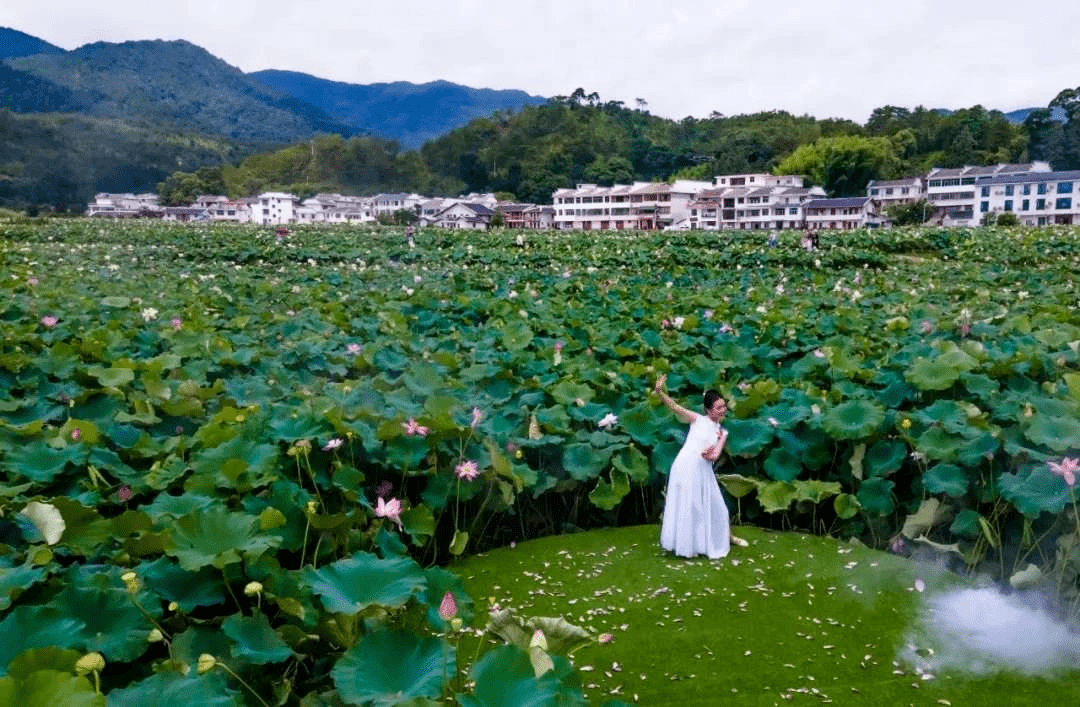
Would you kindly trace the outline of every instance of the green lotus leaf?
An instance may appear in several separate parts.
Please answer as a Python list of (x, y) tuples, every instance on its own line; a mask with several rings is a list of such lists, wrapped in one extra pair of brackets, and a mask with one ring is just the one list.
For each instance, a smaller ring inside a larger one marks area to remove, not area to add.
[(503, 345), (510, 351), (515, 352), (523, 350), (529, 346), (534, 338), (534, 334), (524, 320), (516, 319), (505, 324), (502, 329), (501, 338)]
[(100, 366), (94, 366), (87, 369), (87, 374), (97, 379), (100, 385), (104, 387), (119, 388), (133, 381), (135, 377), (134, 370), (130, 368), (116, 366), (107, 368)]
[(998, 478), (1001, 496), (1012, 503), (1021, 513), (1030, 518), (1037, 518), (1042, 512), (1059, 513), (1072, 496), (1069, 488), (1063, 479), (1052, 472), (1043, 464), (1036, 464), (1022, 468), (1016, 473), (1003, 473)]
[(281, 538), (261, 533), (258, 529), (258, 517), (219, 509), (198, 512), (179, 518), (172, 526), (171, 545), (164, 551), (169, 555), (175, 557), (183, 568), (192, 571), (211, 565), (219, 569), (247, 558), (255, 558), (267, 550), (280, 544)]
[(204, 707), (240, 707), (245, 704), (240, 694), (228, 686), (224, 673), (216, 671), (202, 676), (191, 674), (186, 676), (173, 672), (160, 672), (140, 681), (129, 684), (125, 687), (111, 690), (108, 694), (108, 707)]
[(571, 420), (564, 406), (559, 405), (538, 409), (535, 413), (537, 421), (543, 426), (544, 431), (549, 433), (545, 436), (549, 438), (554, 437), (553, 442), (561, 442), (562, 438), (557, 435), (564, 436), (570, 434), (571, 424)]
[(734, 341), (726, 340), (711, 348), (709, 352), (710, 358), (715, 369), (719, 371), (730, 369), (739, 369), (750, 365), (753, 361), (752, 355), (744, 348)]
[(256, 664), (264, 664), (281, 662), (292, 656), (293, 652), (277, 632), (272, 627), (264, 614), (258, 613), (251, 617), (234, 614), (225, 619), (222, 625), (222, 630), (233, 642), (232, 655)]
[(611, 460), (614, 467), (628, 476), (631, 481), (638, 482), (645, 482), (649, 476), (649, 460), (638, 448), (632, 445), (627, 445), (615, 452)]
[(342, 699), (347, 703), (375, 707), (393, 707), (406, 700), (417, 698), (435, 699), (441, 696), (445, 679), (454, 675), (456, 663), (456, 647), (435, 637), (425, 637), (403, 630), (381, 628), (365, 636), (338, 660), (331, 671), (332, 680)]
[(0, 677), (0, 705), (14, 707), (55, 707), (59, 705), (66, 707), (105, 707), (105, 696), (99, 693), (85, 676), (76, 676), (68, 672), (49, 669), (42, 669), (34, 672), (22, 678), (16, 678), (11, 675)]
[(58, 449), (51, 447), (43, 440), (37, 440), (24, 444), (20, 444), (6, 453), (4, 459), (5, 472), (24, 477), (38, 483), (51, 483), (63, 470), (68, 463), (78, 464), (85, 454), (85, 450), (78, 445), (71, 445)]
[(775, 434), (782, 447), (794, 456), (798, 457), (804, 467), (814, 470), (820, 469), (833, 462), (833, 446), (831, 440), (823, 431), (811, 428), (805, 424), (801, 424), (790, 430), (779, 430)]
[(764, 485), (758, 489), (758, 499), (766, 512), (786, 511), (798, 498), (797, 488), (792, 484), (782, 481), (775, 481)]
[(562, 457), (562, 464), (571, 477), (579, 481), (584, 481), (594, 478), (608, 466), (612, 453), (610, 449), (606, 450), (598, 449), (589, 444), (581, 443), (575, 443), (564, 447)]
[(590, 501), (597, 507), (603, 510), (613, 510), (630, 491), (630, 483), (628, 475), (616, 468), (612, 468), (609, 473), (610, 483), (601, 477), (597, 479), (597, 484), (589, 496)]
[(7, 667), (8, 675), (20, 679), (24, 678), (39, 670), (54, 670), (69, 673), (74, 673), (76, 662), (82, 657), (83, 653), (77, 650), (49, 646), (26, 650), (13, 659)]
[(135, 571), (156, 594), (170, 602), (175, 601), (181, 610), (189, 612), (201, 606), (211, 606), (224, 603), (226, 596), (225, 589), (220, 571), (208, 566), (195, 571), (187, 571), (164, 556), (150, 562), (136, 566)]
[(680, 442), (671, 441), (660, 443), (653, 447), (650, 459), (651, 468), (654, 473), (661, 475), (666, 478), (669, 473), (675, 458), (681, 449), (682, 445)]
[(824, 481), (815, 479), (813, 480), (803, 480), (794, 482), (798, 501), (809, 501), (816, 504), (826, 499), (840, 494), (842, 488), (840, 483), (835, 481)]
[[(49, 545), (55, 545), (60, 541), (67, 528), (65, 519), (60, 509), (54, 504), (35, 501), (30, 501), (18, 514), (16, 521), (21, 524), (28, 522), (33, 527), (24, 531), (24, 536), (28, 533), (38, 536), (31, 541), (43, 540)], [(67, 501), (66, 497), (58, 497), (58, 500)]]
[(968, 467), (976, 467), (995, 455), (1001, 446), (1001, 442), (991, 432), (983, 432), (976, 436), (968, 439), (961, 443), (957, 449), (957, 460)]
[(752, 491), (756, 490), (763, 484), (759, 480), (747, 477), (737, 474), (723, 474), (717, 476), (718, 481), (723, 487), (726, 493), (733, 498), (741, 498), (747, 495)]
[[(134, 660), (143, 654), (151, 646), (145, 638), (154, 626), (147, 617), (137, 609), (121, 582), (117, 581), (113, 588), (103, 588), (86, 584), (69, 584), (54, 600), (55, 607), (66, 615), (80, 620), (83, 624), (76, 636), (74, 646), (81, 647), (87, 651), (97, 651), (103, 654), (107, 660), (125, 662)], [(160, 608), (152, 605), (146, 608), (151, 615), (160, 614)], [(100, 579), (111, 579), (107, 574)]]
[(861, 508), (871, 514), (883, 516), (892, 513), (895, 507), (892, 491), (895, 484), (890, 479), (872, 478), (862, 482), (857, 493), (857, 499)]
[(848, 493), (841, 493), (836, 496), (833, 501), (833, 506), (838, 518), (845, 520), (855, 517), (859, 511), (861, 507), (856, 496)]
[(86, 623), (79, 618), (68, 614), (54, 606), (23, 605), (14, 607), (0, 622), (0, 675), (7, 674), (7, 667), (16, 656), (28, 649), (52, 646), (64, 648), (73, 648), (81, 645), (80, 634)]
[(969, 484), (969, 476), (966, 470), (952, 464), (944, 463), (935, 465), (923, 474), (923, 482), (926, 489), (932, 493), (943, 493), (953, 497), (961, 497), (966, 494)]
[(1052, 416), (1037, 412), (1032, 416), (1031, 420), (1024, 433), (1029, 440), (1037, 444), (1043, 445), (1056, 452), (1064, 452), (1080, 448), (1080, 421), (1073, 417), (1064, 417)]
[(109, 308), (126, 308), (130, 306), (132, 300), (128, 297), (122, 296), (107, 296), (101, 299), (101, 306)]
[(421, 545), (436, 532), (436, 523), (432, 508), (425, 504), (418, 504), (403, 512), (400, 517), (405, 531), (417, 545)]
[(550, 389), (550, 393), (557, 402), (562, 405), (576, 405), (578, 400), (585, 402), (589, 402), (594, 396), (594, 390), (589, 386), (584, 384), (571, 381), (562, 381)]
[(773, 439), (774, 429), (766, 420), (755, 418), (742, 420), (738, 419), (729, 419), (723, 424), (729, 433), (725, 451), (732, 455), (751, 457), (761, 453)]
[(899, 469), (907, 455), (907, 447), (904, 443), (894, 440), (880, 440), (872, 445), (866, 453), (863, 460), (863, 464), (868, 476), (873, 477), (885, 477)]
[(918, 358), (907, 370), (905, 374), (907, 379), (920, 390), (927, 391), (945, 390), (950, 387), (963, 375), (977, 366), (978, 362), (965, 352), (958, 349), (940, 354), (932, 359)]
[(354, 615), (373, 605), (389, 608), (402, 607), (413, 595), (423, 591), (426, 586), (425, 576), (416, 562), (409, 558), (381, 559), (371, 553), (359, 552), (352, 557), (338, 561), (317, 570), (310, 568), (303, 570), (302, 577), (329, 611)]
[(775, 447), (764, 462), (764, 469), (770, 478), (779, 481), (794, 481), (802, 470), (801, 460), (782, 447)]
[(957, 460), (959, 450), (965, 442), (964, 438), (952, 435), (940, 427), (932, 427), (919, 437), (916, 443), (916, 449), (930, 459), (945, 462), (953, 462)]
[(868, 400), (851, 400), (827, 410), (822, 420), (823, 429), (835, 439), (842, 440), (852, 440), (866, 438), (876, 431), (884, 420), (884, 409), (876, 403)]
[(157, 496), (151, 504), (140, 507), (155, 523), (160, 524), (164, 518), (179, 518), (207, 510), (216, 505), (215, 500), (211, 497), (194, 493), (185, 493), (181, 495), (175, 496), (166, 493), (162, 493)]
[(981, 532), (980, 515), (977, 511), (970, 509), (966, 509), (958, 513), (950, 526), (949, 531), (955, 535), (971, 540), (977, 538)]
[(925, 426), (930, 426), (936, 423), (942, 425), (948, 432), (959, 433), (968, 428), (968, 412), (967, 407), (963, 406), (956, 400), (938, 400), (933, 404), (914, 413), (912, 417)]
[(420, 467), (424, 459), (431, 450), (429, 441), (422, 437), (399, 434), (386, 441), (385, 451), (388, 464), (392, 467), (403, 471), (408, 470), (415, 470)]
[(325, 417), (308, 408), (292, 408), (282, 405), (276, 405), (269, 421), (269, 426), (273, 431), (275, 440), (291, 443), (303, 439), (318, 439), (332, 436), (330, 426)]
[(764, 406), (757, 411), (757, 416), (770, 420), (775, 420), (778, 424), (779, 429), (790, 429), (800, 422), (811, 418), (813, 413), (809, 405), (780, 402), (775, 405)]
[(440, 367), (424, 361), (413, 361), (408, 370), (401, 378), (401, 382), (416, 395), (422, 397), (429, 396), (446, 385)]
[(684, 371), (685, 378), (699, 389), (707, 389), (717, 387), (722, 378), (724, 369), (713, 360), (704, 356), (698, 355), (689, 360), (686, 364)]
[(216, 446), (193, 454), (189, 462), (195, 473), (211, 477), (216, 476), (215, 482), (218, 487), (232, 487), (243, 491), (267, 483), (277, 470), (277, 464), (280, 454), (278, 447), (272, 444), (258, 444), (240, 434)]
[(650, 448), (657, 444), (661, 441), (660, 434), (670, 420), (670, 417), (663, 408), (646, 403), (624, 410), (619, 416), (619, 426), (625, 432), (638, 444), (645, 448)]
[(560, 662), (567, 662), (560, 655), (553, 658), (555, 669), (537, 677), (528, 653), (515, 645), (502, 645), (488, 652), (473, 667), (472, 673), (475, 683), (474, 695), (455, 694), (456, 698), (462, 707), (543, 707), (560, 704), (578, 704), (564, 697), (564, 690), (558, 678), (560, 672)]

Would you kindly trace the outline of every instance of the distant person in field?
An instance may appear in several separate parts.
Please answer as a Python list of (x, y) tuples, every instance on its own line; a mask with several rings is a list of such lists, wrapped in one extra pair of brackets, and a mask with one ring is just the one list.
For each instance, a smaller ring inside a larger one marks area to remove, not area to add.
[(710, 389), (703, 394), (704, 414), (693, 412), (679, 405), (664, 390), (667, 375), (660, 375), (653, 389), (666, 406), (681, 420), (691, 424), (687, 437), (670, 469), (661, 532), (661, 547), (679, 556), (690, 557), (702, 554), (714, 560), (728, 555), (731, 543), (745, 547), (746, 541), (731, 535), (728, 509), (713, 470), (713, 464), (719, 459), (727, 441), (728, 433), (720, 424), (726, 416), (726, 403), (719, 392)]

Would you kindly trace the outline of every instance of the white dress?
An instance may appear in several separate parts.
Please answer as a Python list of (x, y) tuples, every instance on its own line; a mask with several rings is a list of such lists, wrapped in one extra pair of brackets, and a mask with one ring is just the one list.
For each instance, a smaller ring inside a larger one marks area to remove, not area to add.
[(729, 512), (713, 471), (712, 462), (703, 458), (701, 454), (704, 449), (716, 443), (720, 424), (711, 420), (705, 415), (699, 415), (690, 426), (687, 437), (670, 470), (661, 533), (661, 547), (688, 558), (702, 553), (713, 560), (727, 555), (730, 549)]

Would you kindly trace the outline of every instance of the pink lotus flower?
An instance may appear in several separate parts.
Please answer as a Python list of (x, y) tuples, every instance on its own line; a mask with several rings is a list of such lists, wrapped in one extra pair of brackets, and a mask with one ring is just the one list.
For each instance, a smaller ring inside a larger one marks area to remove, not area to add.
[(30, 277), (27, 281), (29, 285), (34, 286), (36, 286), (39, 282), (38, 278), (34, 277)]
[(59, 321), (57, 317), (49, 315), (45, 315), (40, 320), (41, 324), (45, 326), (50, 328), (55, 326)]
[(467, 460), (458, 464), (455, 468), (455, 474), (461, 479), (468, 481), (474, 480), (480, 473), (476, 462), (472, 460)]
[(457, 615), (458, 609), (455, 599), (451, 591), (447, 591), (443, 597), (438, 608), (438, 614), (443, 621), (448, 621)]
[(174, 330), (180, 330), (183, 324), (182, 319), (178, 318), (179, 317), (175, 317), (170, 320), (171, 325)]
[(81, 438), (81, 430), (77, 427), (71, 430), (70, 436), (72, 440), (78, 442)]
[(473, 407), (472, 412), (471, 427), (474, 431), (482, 419), (483, 415), (482, 410), (478, 407)]
[(353, 343), (347, 344), (346, 350), (348, 354), (355, 355), (359, 354), (363, 348), (359, 344)]
[(429, 428), (420, 425), (411, 417), (407, 422), (402, 423), (406, 436), (413, 436), (426, 437), (430, 432)]
[(116, 497), (119, 502), (125, 502), (129, 500), (132, 496), (132, 492), (130, 486), (123, 485), (117, 490)]
[(928, 320), (923, 320), (920, 326), (920, 330), (922, 334), (929, 334), (933, 329), (932, 323)]
[(1063, 458), (1060, 463), (1048, 462), (1048, 466), (1050, 470), (1061, 477), (1070, 488), (1076, 485), (1076, 475), (1080, 470), (1080, 458)]
[(565, 345), (563, 341), (559, 340), (554, 343), (554, 349), (556, 352), (561, 351), (564, 347)]
[(340, 438), (332, 438), (322, 446), (322, 451), (330, 451), (338, 448), (343, 445), (343, 440)]
[(611, 633), (603, 633), (598, 637), (598, 641), (603, 644), (610, 643), (614, 641), (614, 635)]
[(395, 498), (385, 501), (381, 496), (376, 503), (375, 514), (378, 517), (387, 518), (400, 526), (402, 525), (400, 518), (401, 509), (401, 501)]

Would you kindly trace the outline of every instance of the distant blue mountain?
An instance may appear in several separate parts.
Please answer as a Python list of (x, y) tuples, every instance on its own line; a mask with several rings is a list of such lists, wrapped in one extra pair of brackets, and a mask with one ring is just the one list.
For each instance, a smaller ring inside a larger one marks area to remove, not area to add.
[(476, 89), (444, 81), (416, 84), (405, 82), (381, 83), (364, 85), (336, 82), (297, 72), (267, 70), (247, 74), (275, 90), (314, 106), (338, 121), (368, 132), (398, 140), (405, 149), (417, 148), (428, 140), (438, 137), (479, 117), (486, 117), (500, 110), (517, 110), (527, 105), (544, 103), (547, 99), (518, 90)]
[[(1004, 114), (1011, 123), (1023, 123), (1031, 112), (1042, 109), (1038, 107), (1018, 109)], [(1065, 123), (1066, 119), (1066, 115), (1063, 109), (1055, 107), (1051, 111), (1051, 119)]]
[(20, 31), (5, 27), (0, 27), (0, 60), (8, 58), (50, 53), (63, 53), (65, 50), (48, 42)]

